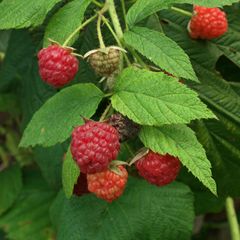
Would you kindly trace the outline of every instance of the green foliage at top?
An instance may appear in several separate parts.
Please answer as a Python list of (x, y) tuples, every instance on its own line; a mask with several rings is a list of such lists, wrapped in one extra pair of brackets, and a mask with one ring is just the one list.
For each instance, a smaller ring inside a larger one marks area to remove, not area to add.
[(62, 0), (36, 0), (38, 1), (32, 0), (3, 0), (0, 4), (0, 29), (19, 28), (23, 28), (27, 27), (34, 26), (34, 27), (40, 25), (44, 20), (48, 12), (52, 9), (55, 4), (61, 1)]
[(199, 99), (196, 93), (188, 88), (183, 84), (178, 82), (178, 79), (170, 77), (163, 73), (152, 72), (135, 68), (126, 68), (120, 75), (115, 86), (115, 93), (111, 98), (113, 106), (116, 110), (127, 116), (134, 121), (143, 125), (152, 125), (157, 126), (165, 124), (188, 123), (193, 119), (204, 118), (211, 118), (215, 116)]
[(133, 47), (146, 57), (157, 65), (162, 69), (167, 71), (167, 72), (171, 73), (175, 76), (193, 80), (197, 81), (197, 78), (191, 65), (190, 61), (188, 57), (180, 47), (173, 41), (160, 32), (141, 27), (136, 27), (129, 31), (124, 34), (124, 39), (126, 43)]
[[(116, 201), (110, 204), (89, 194), (79, 198), (74, 197), (70, 200), (65, 200), (63, 204), (52, 213), (55, 217), (55, 220), (58, 224), (58, 232), (57, 239), (62, 240), (79, 240), (83, 239), (90, 240), (105, 240), (109, 239), (124, 240), (136, 239), (143, 240), (162, 240), (160, 239), (173, 240), (177, 239), (182, 240), (189, 239), (193, 221), (193, 199), (188, 187), (180, 183), (174, 183), (163, 188), (159, 188), (149, 184), (145, 181), (131, 178), (128, 181), (128, 185), (123, 195)], [(62, 201), (58, 199), (57, 204)]]
[(220, 6), (229, 5), (235, 2), (238, 2), (238, 0), (161, 0), (163, 1), (155, 0), (147, 0), (149, 1), (142, 0), (138, 0), (129, 10), (127, 14), (127, 22), (131, 27), (142, 20), (154, 13), (166, 8), (167, 8), (174, 4), (186, 3), (205, 6), (208, 7), (215, 7)]
[[(49, 39), (51, 39), (60, 43), (62, 45), (67, 38), (81, 23), (84, 17), (84, 14), (86, 9), (91, 2), (90, 0), (75, 0), (73, 1), (72, 1), (67, 4), (56, 13), (51, 19), (45, 31), (44, 40), (44, 44), (43, 44), (45, 47), (50, 44)], [(72, 45), (77, 36), (69, 42), (68, 46)], [(71, 18), (68, 17), (71, 16)]]

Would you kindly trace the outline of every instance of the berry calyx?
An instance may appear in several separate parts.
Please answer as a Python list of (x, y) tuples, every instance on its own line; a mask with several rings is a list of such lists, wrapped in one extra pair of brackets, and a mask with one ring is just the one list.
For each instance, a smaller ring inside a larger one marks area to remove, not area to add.
[(99, 198), (106, 200), (107, 202), (111, 202), (121, 196), (124, 190), (126, 183), (127, 183), (128, 173), (124, 167), (123, 166), (119, 166), (117, 167), (121, 174), (117, 174), (109, 169), (100, 173), (90, 174), (87, 175), (88, 186), (88, 190), (93, 193)]
[(84, 125), (76, 127), (72, 132), (71, 151), (73, 158), (76, 162), (80, 168), (80, 171), (86, 174), (100, 172), (106, 170), (110, 161), (114, 160), (117, 156), (120, 148), (119, 135), (116, 129), (110, 125), (106, 123), (100, 122), (96, 122), (91, 120), (87, 120)]
[(199, 6), (195, 6), (194, 9), (194, 14), (190, 21), (188, 25), (188, 29), (190, 36), (194, 39), (204, 39), (208, 40), (219, 37), (224, 34), (227, 30), (228, 28), (228, 24), (225, 12), (222, 11), (218, 8), (210, 8)]
[(61, 46), (55, 43), (45, 48), (41, 49), (38, 54), (39, 73), (43, 81), (52, 86), (58, 88), (63, 86), (71, 81), (75, 76), (78, 71), (78, 67), (79, 63), (77, 58), (72, 54), (73, 50), (72, 48), (64, 47)]
[(77, 180), (77, 182), (74, 186), (73, 194), (78, 195), (76, 196), (81, 196), (85, 194), (89, 193), (89, 192), (87, 184), (87, 178), (86, 174), (82, 173), (81, 173)]
[(120, 63), (120, 52), (124, 50), (120, 48), (115, 46), (111, 46), (109, 47), (96, 49), (89, 52), (85, 54), (84, 58), (87, 58), (90, 64), (97, 74), (104, 77), (108, 77), (110, 76), (118, 70)]
[(119, 113), (118, 113), (111, 115), (111, 116), (108, 121), (109, 124), (115, 128), (116, 128), (120, 136), (120, 142), (123, 142), (129, 139), (136, 137), (140, 129), (140, 126), (128, 118)]
[(161, 155), (157, 153), (155, 153), (150, 150), (143, 156), (135, 162), (135, 165), (138, 171), (139, 175), (140, 175), (150, 183), (159, 186), (163, 186), (168, 184), (175, 180), (179, 172), (181, 166), (180, 163), (179, 159), (168, 154), (164, 155)]

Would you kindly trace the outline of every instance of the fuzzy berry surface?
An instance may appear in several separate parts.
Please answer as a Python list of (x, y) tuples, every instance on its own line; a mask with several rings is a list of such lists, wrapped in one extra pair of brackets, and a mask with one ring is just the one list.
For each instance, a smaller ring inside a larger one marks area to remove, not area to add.
[(189, 23), (188, 29), (189, 31), (190, 36), (194, 39), (203, 39), (210, 40), (219, 37), (225, 33), (228, 29), (228, 23), (225, 12), (222, 11), (218, 8), (210, 8), (199, 6), (195, 6), (194, 9), (194, 14)]
[(108, 202), (111, 202), (121, 196), (124, 190), (128, 177), (128, 173), (124, 167), (122, 166), (118, 166), (119, 170), (122, 171), (120, 175), (115, 173), (110, 170), (108, 170), (98, 173), (92, 174), (88, 174), (87, 176), (88, 186), (88, 190), (93, 193), (99, 198), (103, 199)]
[(119, 133), (120, 137), (120, 142), (124, 142), (125, 141), (133, 138), (137, 136), (139, 132), (140, 128), (140, 125), (137, 124), (132, 121), (128, 118), (119, 113), (118, 113), (111, 115), (111, 116), (108, 121), (110, 125), (111, 125), (115, 128), (116, 128)]
[(87, 178), (86, 174), (82, 173), (81, 173), (77, 180), (77, 182), (74, 186), (73, 194), (78, 195), (76, 196), (81, 196), (85, 194), (89, 193), (89, 192), (87, 184)]
[(71, 151), (73, 158), (76, 162), (80, 168), (80, 171), (86, 174), (89, 173), (94, 173), (103, 171), (107, 169), (109, 162), (116, 159), (120, 148), (119, 135), (116, 129), (110, 125), (106, 123), (98, 122), (87, 120), (85, 124), (77, 127), (72, 131)]
[(71, 81), (75, 76), (78, 71), (78, 69), (79, 63), (77, 58), (73, 55), (72, 56), (72, 51), (71, 49), (62, 47), (56, 44), (52, 45), (49, 46), (49, 47), (41, 49), (38, 54), (39, 73), (42, 79), (48, 84), (56, 88), (62, 87), (63, 86)]
[(135, 164), (139, 174), (141, 176), (146, 180), (152, 184), (159, 186), (163, 186), (168, 184), (175, 180), (179, 172), (181, 165), (179, 159), (175, 157), (168, 155), (169, 154), (164, 155), (160, 155), (160, 154), (149, 151), (146, 155), (139, 159)]
[(118, 70), (120, 62), (120, 52), (118, 49), (112, 48), (110, 47), (108, 51), (106, 53), (99, 50), (100, 51), (96, 51), (89, 56), (89, 60), (90, 64), (95, 71), (98, 75), (108, 77), (116, 71)]

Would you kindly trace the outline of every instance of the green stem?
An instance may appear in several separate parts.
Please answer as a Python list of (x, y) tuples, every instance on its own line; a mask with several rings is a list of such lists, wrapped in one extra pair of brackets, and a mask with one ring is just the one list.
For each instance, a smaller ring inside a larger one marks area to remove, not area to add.
[(100, 7), (103, 7), (103, 4), (95, 0), (92, 0), (92, 4), (93, 2), (96, 6)]
[(234, 202), (232, 198), (231, 197), (227, 197), (226, 202), (226, 210), (229, 224), (230, 228), (231, 236), (232, 236), (232, 240), (240, 240), (240, 235), (239, 226), (235, 210), (234, 206)]
[(102, 35), (101, 28), (101, 21), (102, 17), (103, 16), (99, 15), (97, 23), (97, 33), (100, 46), (101, 49), (104, 49), (105, 47), (105, 46)]
[(127, 23), (126, 14), (127, 14), (126, 11), (125, 0), (121, 0), (121, 4), (123, 12), (124, 19), (125, 25), (126, 30), (129, 30)]
[(193, 16), (192, 13), (176, 7), (171, 7), (170, 9), (176, 12), (181, 13), (181, 14), (186, 16), (191, 17)]
[(83, 28), (95, 19), (98, 15), (99, 14), (95, 14), (95, 15), (88, 19), (73, 31), (65, 41), (62, 46), (65, 47), (63, 46), (67, 46), (71, 39)]
[(117, 35), (120, 40), (123, 38), (123, 33), (118, 17), (115, 6), (114, 1), (115, 0), (106, 0), (106, 4), (107, 4), (109, 8), (109, 12), (114, 28)]
[(104, 121), (112, 106), (111, 103), (106, 107), (106, 108), (100, 118), (99, 121), (100, 122)]

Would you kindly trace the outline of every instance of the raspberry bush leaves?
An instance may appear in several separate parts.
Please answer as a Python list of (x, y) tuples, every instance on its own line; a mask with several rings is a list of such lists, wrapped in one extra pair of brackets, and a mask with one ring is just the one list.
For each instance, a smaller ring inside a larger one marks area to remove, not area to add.
[[(239, 148), (240, 110), (239, 61), (239, 16), (240, 4), (235, 0), (171, 0), (159, 1), (103, 0), (39, 1), (1, 0), (0, 5), (0, 30), (0, 62), (0, 174), (2, 194), (0, 201), (0, 227), (8, 239), (25, 240), (33, 238), (37, 240), (54, 239), (107, 239), (174, 240), (178, 238), (184, 240), (194, 238), (194, 219), (197, 215), (221, 211), (226, 201), (226, 211), (233, 207), (232, 197), (240, 197), (238, 185), (240, 153)], [(229, 219), (231, 229), (233, 219)]]

